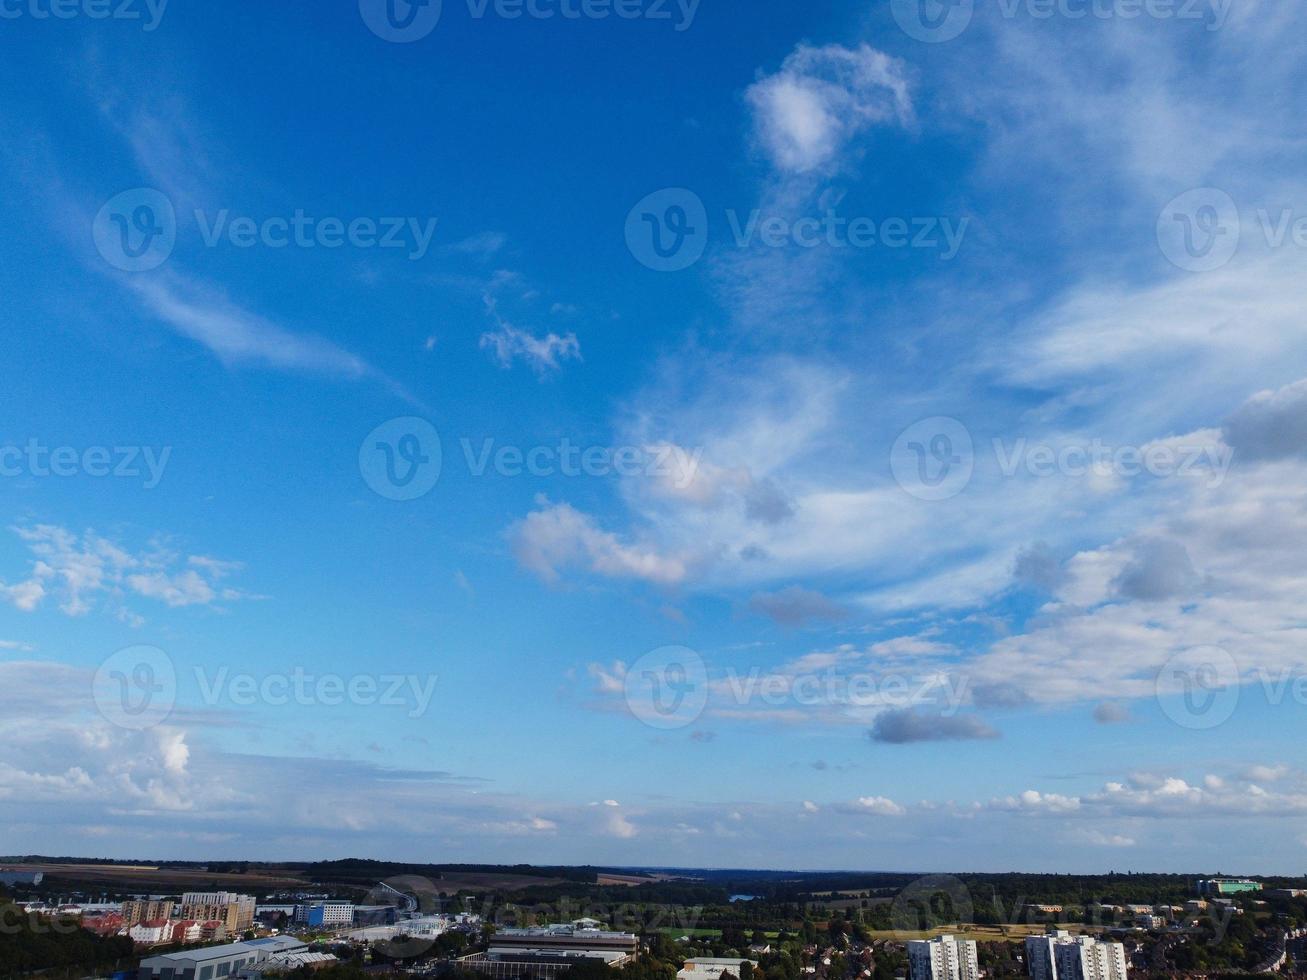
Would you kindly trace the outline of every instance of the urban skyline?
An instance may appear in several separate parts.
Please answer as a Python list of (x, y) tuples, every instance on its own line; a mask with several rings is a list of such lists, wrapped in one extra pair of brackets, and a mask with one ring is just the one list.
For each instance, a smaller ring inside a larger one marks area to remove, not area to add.
[(1307, 9), (1252, 0), (750, 2), (390, 0), (236, 11), (158, 0), (101, 6), (25, 0), (0, 10), (4, 201), (0, 275), (8, 385), (0, 462), (0, 851), (125, 859), (299, 861), (339, 858), (577, 866), (1283, 874), (1307, 857), (1307, 752), (1293, 734), (1307, 707), (1307, 346), (1301, 341), (1307, 206), (1299, 126)]

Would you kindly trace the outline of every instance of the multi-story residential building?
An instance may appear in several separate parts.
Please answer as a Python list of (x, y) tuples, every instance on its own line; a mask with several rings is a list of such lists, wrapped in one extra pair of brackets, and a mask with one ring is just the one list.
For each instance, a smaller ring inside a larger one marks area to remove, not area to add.
[(960, 940), (951, 935), (943, 935), (934, 939), (908, 941), (907, 946), (911, 980), (978, 980), (979, 971), (976, 941)]
[(181, 918), (205, 921), (216, 920), (222, 921), (227, 933), (239, 933), (252, 929), (257, 901), (251, 896), (228, 892), (192, 892), (183, 894), (179, 913)]
[(1032, 980), (1128, 980), (1124, 947), (1121, 943), (1105, 942), (1086, 936), (1072, 936), (1063, 930), (1048, 935), (1028, 937), (1025, 942), (1027, 969)]
[(138, 945), (151, 946), (171, 942), (171, 924), (169, 920), (158, 919), (139, 922), (131, 926), (128, 930), (128, 936)]
[(129, 927), (145, 921), (165, 920), (172, 917), (175, 903), (170, 900), (129, 900), (123, 902), (121, 913), (125, 922)]

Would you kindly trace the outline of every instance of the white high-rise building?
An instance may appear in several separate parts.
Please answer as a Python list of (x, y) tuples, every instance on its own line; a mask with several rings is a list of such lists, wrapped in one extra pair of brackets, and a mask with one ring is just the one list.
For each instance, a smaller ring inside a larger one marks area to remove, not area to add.
[(1063, 930), (1054, 934), (1027, 938), (1025, 944), (1028, 974), (1034, 980), (1128, 980), (1124, 946), (1120, 943), (1100, 941), (1088, 936), (1072, 936)]
[(944, 935), (930, 940), (914, 940), (907, 943), (911, 980), (978, 980), (979, 972), (976, 941), (960, 940), (951, 935)]

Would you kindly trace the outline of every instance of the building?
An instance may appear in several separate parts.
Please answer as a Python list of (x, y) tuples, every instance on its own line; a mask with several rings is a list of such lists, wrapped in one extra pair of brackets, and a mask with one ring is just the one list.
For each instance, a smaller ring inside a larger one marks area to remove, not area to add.
[(328, 927), (353, 925), (354, 920), (354, 906), (351, 902), (337, 901), (325, 901), (295, 906), (295, 922), (311, 926)]
[(106, 913), (101, 915), (84, 917), (81, 921), (81, 927), (100, 936), (105, 937), (117, 935), (126, 928), (126, 924), (121, 914), (117, 913)]
[(747, 980), (752, 973), (752, 962), (746, 959), (710, 957), (698, 957), (686, 961), (683, 968), (677, 973), (677, 980), (719, 980), (725, 972), (740, 980)]
[[(535, 928), (504, 928), (494, 934), (491, 947), (485, 952), (459, 958), (460, 966), (502, 980), (525, 978), (532, 980), (551, 980), (580, 961), (600, 961), (616, 969), (632, 961), (638, 948), (638, 938), (635, 934), (603, 931), (594, 920), (579, 920), (569, 924), (558, 924)], [(720, 970), (712, 979), (720, 976)]]
[(242, 969), (255, 967), (271, 959), (308, 951), (307, 944), (293, 938), (281, 936), (171, 953), (142, 959), (137, 974), (138, 980), (217, 980), (231, 976)]
[(131, 926), (128, 930), (128, 936), (138, 945), (152, 946), (172, 942), (172, 925), (169, 919), (157, 919), (139, 922)]
[(42, 882), (44, 876), (43, 872), (25, 871), (7, 868), (0, 870), (0, 885), (11, 886), (17, 885), (36, 886)]
[(951, 935), (943, 935), (934, 939), (908, 941), (907, 948), (911, 980), (979, 980), (979, 971), (976, 941), (960, 940)]
[(1201, 897), (1214, 898), (1243, 893), (1261, 891), (1262, 883), (1249, 879), (1237, 879), (1216, 878), (1197, 881), (1197, 892)]
[(191, 892), (183, 894), (179, 914), (181, 918), (206, 921), (219, 920), (223, 922), (227, 932), (233, 934), (243, 932), (253, 927), (256, 904), (255, 897), (228, 892)]
[(496, 947), (508, 949), (533, 949), (537, 950), (560, 949), (618, 952), (629, 955), (634, 954), (638, 947), (638, 937), (633, 933), (612, 932), (583, 926), (577, 923), (528, 928), (507, 928), (497, 931), (492, 938)]
[(1048, 935), (1028, 937), (1025, 942), (1027, 970), (1032, 980), (1128, 980), (1124, 946), (1120, 943), (1102, 941), (1086, 936), (1072, 936), (1063, 930)]
[(123, 902), (121, 913), (127, 925), (131, 926), (141, 922), (172, 918), (175, 904), (170, 900), (129, 900)]
[(579, 961), (601, 961), (613, 968), (619, 968), (632, 961), (633, 955), (614, 950), (597, 950), (554, 948), (540, 949), (492, 946), (485, 952), (462, 957), (457, 961), (460, 967), (478, 972), (499, 980), (517, 980), (524, 977), (533, 980), (549, 980), (568, 970)]

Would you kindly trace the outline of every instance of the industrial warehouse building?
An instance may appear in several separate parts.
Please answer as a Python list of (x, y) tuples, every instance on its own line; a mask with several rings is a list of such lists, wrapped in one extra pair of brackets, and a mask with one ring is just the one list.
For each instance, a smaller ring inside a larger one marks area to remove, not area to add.
[(308, 951), (308, 945), (297, 939), (282, 936), (164, 954), (143, 959), (137, 973), (138, 980), (219, 980), (233, 975), (243, 968), (254, 966), (272, 958), (279, 958)]
[(630, 933), (609, 932), (594, 928), (592, 920), (580, 920), (569, 925), (554, 925), (538, 928), (508, 928), (495, 933), (488, 951), (460, 958), (459, 965), (499, 980), (552, 980), (560, 973), (567, 971), (579, 960), (599, 960), (611, 967), (622, 967), (632, 960), (638, 948), (638, 937)]

